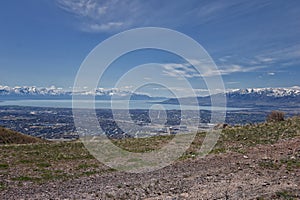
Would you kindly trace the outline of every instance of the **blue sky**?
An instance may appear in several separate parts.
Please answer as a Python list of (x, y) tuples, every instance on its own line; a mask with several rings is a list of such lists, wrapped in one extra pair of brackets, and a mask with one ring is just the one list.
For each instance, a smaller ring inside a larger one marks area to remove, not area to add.
[[(59, 87), (68, 88), (72, 86), (78, 69), (83, 60), (94, 47), (102, 41), (119, 32), (133, 28), (149, 26), (155, 26), (173, 29), (181, 32), (191, 37), (201, 44), (211, 56), (220, 70), (226, 88), (267, 87), (286, 87), (299, 86), (300, 68), (300, 0), (230, 0), (226, 1), (200, 0), (179, 1), (169, 0), (162, 1), (156, 0), (145, 1), (123, 0), (98, 1), (94, 0), (78, 0), (74, 1), (64, 0), (10, 0), (0, 2), (0, 85), (6, 85), (10, 86), (21, 85), (48, 86), (55, 85)], [(114, 63), (102, 86), (107, 87), (113, 86), (112, 78), (136, 65), (151, 62), (157, 62), (175, 66), (168, 68), (170, 77), (176, 76), (176, 72), (183, 74), (199, 89), (206, 87), (202, 79), (186, 75), (187, 68), (177, 66), (181, 65), (185, 66), (183, 61), (177, 57), (164, 52), (152, 51), (144, 51), (134, 53)], [(154, 75), (148, 74), (140, 74), (146, 79)], [(179, 85), (174, 82), (174, 88), (181, 89)]]

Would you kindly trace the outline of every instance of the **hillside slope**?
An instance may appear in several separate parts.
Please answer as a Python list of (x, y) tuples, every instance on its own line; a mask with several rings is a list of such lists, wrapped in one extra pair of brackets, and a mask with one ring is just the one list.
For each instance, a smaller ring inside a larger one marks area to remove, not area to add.
[(0, 145), (3, 144), (21, 144), (36, 143), (45, 142), (44, 140), (30, 136), (19, 133), (15, 131), (10, 130), (6, 128), (0, 127)]
[[(165, 199), (279, 199), (300, 199), (300, 117), (293, 117), (281, 122), (264, 123), (253, 125), (227, 127), (223, 130), (218, 142), (212, 152), (204, 158), (199, 156), (198, 152), (206, 133), (198, 133), (190, 147), (182, 157), (171, 165), (150, 173), (139, 173), (133, 174), (116, 171), (97, 161), (79, 141), (29, 145), (6, 145), (0, 146), (0, 199), (146, 199), (150, 200)], [(122, 140), (112, 140), (118, 146), (131, 152), (146, 152), (160, 148), (171, 140), (174, 136), (159, 136), (150, 138), (130, 138)]]

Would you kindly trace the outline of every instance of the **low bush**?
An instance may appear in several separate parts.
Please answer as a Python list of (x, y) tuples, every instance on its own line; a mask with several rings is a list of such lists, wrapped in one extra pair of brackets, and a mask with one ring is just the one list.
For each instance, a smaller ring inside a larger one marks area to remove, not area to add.
[(277, 122), (284, 121), (284, 114), (285, 116), (284, 112), (278, 111), (272, 111), (267, 117), (266, 121), (269, 122)]

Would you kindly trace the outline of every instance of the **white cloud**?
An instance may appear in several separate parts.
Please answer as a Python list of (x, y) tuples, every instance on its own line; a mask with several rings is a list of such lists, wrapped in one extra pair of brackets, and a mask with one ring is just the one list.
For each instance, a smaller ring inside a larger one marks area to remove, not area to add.
[[(57, 0), (59, 7), (68, 12), (72, 13), (76, 15), (85, 17), (89, 17), (93, 18), (99, 14), (105, 14), (105, 6), (101, 7), (96, 1), (92, 0), (77, 0), (73, 1), (67, 0)], [(103, 12), (99, 12), (100, 9)]]
[(110, 22), (106, 24), (90, 24), (87, 26), (88, 30), (98, 32), (102, 31), (106, 31), (118, 28), (122, 26), (124, 24), (121, 22)]
[(73, 1), (67, 0), (57, 0), (57, 3), (60, 8), (67, 12), (77, 16), (80, 23), (80, 29), (84, 31), (91, 32), (105, 32), (109, 31), (118, 30), (129, 25), (130, 23), (128, 16), (130, 16), (130, 12), (135, 9), (135, 3), (128, 1), (122, 1), (114, 0), (110, 1), (84, 0), (77, 0)]
[(282, 66), (286, 66), (298, 64), (300, 63), (299, 61), (300, 53), (300, 45), (298, 44), (284, 48), (278, 49), (273, 49), (265, 50), (262, 54), (256, 57), (259, 61), (263, 62), (266, 64), (273, 64), (278, 62)]
[[(209, 63), (206, 64), (201, 62), (193, 61), (189, 62), (191, 63), (170, 63), (162, 64), (164, 74), (168, 76), (175, 77), (193, 78), (200, 77), (209, 77), (223, 75), (228, 75), (234, 73), (246, 72), (250, 72), (264, 68), (266, 67), (264, 66), (243, 66), (235, 64), (231, 64), (222, 66), (223, 67), (218, 69), (211, 66), (213, 65)], [(196, 65), (196, 64), (201, 66), (201, 71), (198, 72), (192, 65)]]
[(264, 66), (244, 66), (233, 64), (231, 65), (225, 66), (225, 68), (219, 70), (222, 75), (225, 75), (233, 73), (244, 72), (250, 72), (255, 71), (266, 67)]
[(153, 79), (150, 77), (144, 77), (143, 79), (147, 81), (149, 81)]
[(264, 57), (258, 56), (256, 57), (257, 61), (257, 62), (264, 63), (271, 63), (275, 61), (275, 59), (270, 57)]
[(185, 77), (187, 78), (200, 77), (200, 74), (188, 63), (181, 63), (183, 64), (177, 63), (165, 63), (167, 64), (162, 64), (164, 74), (173, 77)]
[(226, 82), (226, 84), (231, 84), (229, 85), (234, 84), (239, 84), (241, 82), (233, 81), (229, 81), (231, 82)]
[[(183, 1), (164, 1), (163, 3), (159, 1), (122, 0), (56, 0), (59, 8), (78, 17), (80, 24), (82, 30), (94, 32), (99, 30), (99, 32), (123, 29), (131, 27), (144, 26), (161, 26), (176, 27), (180, 25), (185, 25), (190, 21), (191, 16), (197, 24), (202, 24), (214, 20), (219, 19), (225, 9), (230, 9), (232, 6), (241, 4), (237, 1), (233, 1), (224, 3), (222, 2), (207, 2), (196, 0), (187, 3)], [(122, 26), (107, 26), (111, 23), (122, 23)], [(179, 16), (178, 13), (185, 13)]]
[(104, 7), (99, 7), (97, 8), (99, 16), (100, 15), (102, 15), (106, 13), (107, 12), (107, 8), (109, 7), (106, 6), (102, 6)]
[(224, 56), (218, 59), (220, 62), (226, 62), (231, 58), (233, 57), (229, 55), (226, 56)]
[(269, 72), (268, 75), (273, 76), (276, 74), (273, 72)]

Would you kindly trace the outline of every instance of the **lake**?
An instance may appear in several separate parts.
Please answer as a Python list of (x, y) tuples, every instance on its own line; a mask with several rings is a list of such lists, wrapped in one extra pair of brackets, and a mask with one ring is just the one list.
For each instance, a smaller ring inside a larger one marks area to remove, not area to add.
[[(113, 108), (110, 100), (95, 100), (95, 108), (100, 109), (111, 109), (109, 108), (118, 109), (125, 109), (129, 106), (129, 109), (150, 109), (148, 108), (159, 110), (174, 110), (172, 109), (180, 110), (178, 109), (185, 110), (224, 110), (224, 108), (220, 107), (201, 106), (189, 105), (181, 105), (165, 104), (161, 104), (157, 101), (141, 100), (131, 100), (128, 106), (128, 101), (124, 100), (113, 100)], [(43, 107), (66, 108), (72, 108), (72, 100), (10, 100), (6, 101), (0, 101), (0, 106), (24, 106)], [(80, 108), (88, 108), (92, 102), (87, 100), (79, 100), (78, 104)], [(242, 110), (246, 108), (237, 108), (227, 107), (226, 110)]]

